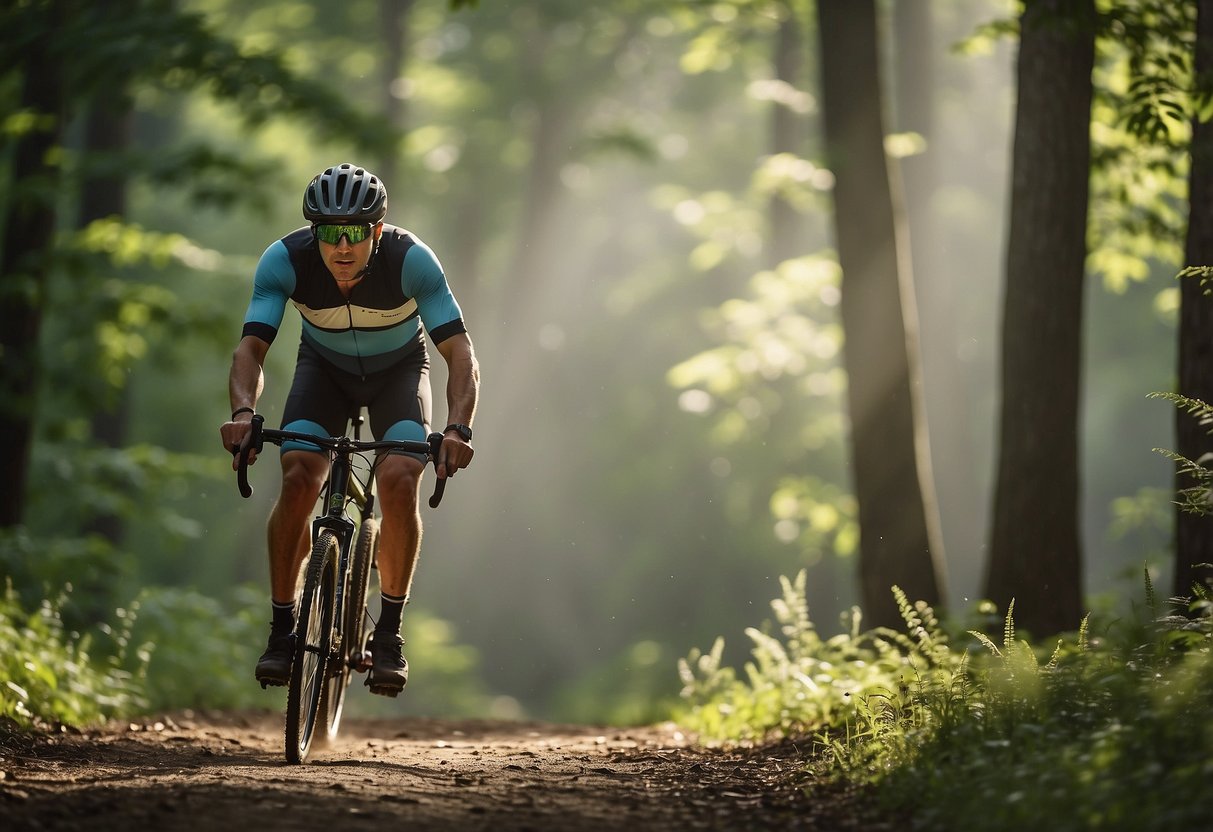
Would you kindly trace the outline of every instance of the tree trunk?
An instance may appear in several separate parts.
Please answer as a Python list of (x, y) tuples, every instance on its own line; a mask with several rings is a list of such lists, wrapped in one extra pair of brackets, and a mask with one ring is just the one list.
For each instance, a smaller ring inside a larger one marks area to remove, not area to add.
[[(85, 127), (85, 153), (113, 154), (128, 148), (132, 133), (132, 114), (130, 100), (123, 90), (115, 88), (103, 88), (93, 101)], [(82, 228), (94, 221), (112, 216), (124, 217), (127, 211), (127, 182), (124, 176), (118, 173), (109, 176), (91, 177), (82, 184), (79, 224)], [(130, 415), (130, 389), (125, 386), (115, 392), (113, 401), (99, 402), (91, 415), (92, 436), (97, 443), (107, 448), (121, 448), (127, 444)], [(94, 518), (87, 529), (116, 544), (121, 540), (125, 529), (122, 518), (111, 513)]]
[[(1181, 296), (1178, 341), (1179, 394), (1213, 404), (1213, 301), (1195, 277), (1181, 280)], [(1213, 266), (1213, 124), (1194, 118), (1191, 145), (1191, 165), (1189, 179), (1189, 221), (1185, 249), (1185, 264), (1191, 266)], [(1192, 596), (1194, 583), (1209, 589), (1213, 586), (1213, 569), (1206, 565), (1213, 560), (1213, 519), (1178, 509), (1176, 519), (1176, 549), (1174, 591), (1180, 597)], [(1192, 461), (1213, 452), (1213, 440), (1208, 428), (1183, 410), (1177, 409), (1176, 423), (1177, 451)], [(1195, 51), (1195, 69), (1198, 77), (1209, 77), (1213, 70), (1213, 0), (1199, 0), (1197, 7), (1197, 35)], [(1194, 485), (1190, 478), (1177, 474), (1176, 486), (1179, 490)]]
[(998, 470), (986, 595), (1005, 609), (1014, 598), (1016, 624), (1039, 637), (1079, 626), (1082, 613), (1082, 564), (1079, 525), (1078, 440), (1083, 298), (1090, 158), (1089, 138), (1094, 46), (1094, 0), (1029, 0), (1023, 13), (1017, 72), (1018, 89), (1002, 347), (1002, 395)]
[(60, 143), (63, 129), (64, 94), (58, 61), (47, 55), (48, 39), (33, 41), (26, 56), (21, 89), (20, 109), (49, 120), (17, 139), (11, 162), (9, 209), (4, 228), (4, 243), (0, 258), (0, 457), (5, 468), (0, 478), (0, 529), (19, 525), (24, 514), (31, 453), (39, 371), (38, 346), (50, 252), (56, 220), (57, 171), (47, 160), (49, 152)]
[(861, 597), (869, 624), (899, 626), (901, 622), (889, 588), (898, 585), (914, 600), (943, 603), (942, 556), (927, 445), (920, 416), (916, 316), (906, 237), (895, 202), (896, 192), (884, 149), (875, 0), (821, 0), (818, 5), (826, 150), (835, 178), (835, 220), (839, 258), (843, 273), (841, 310), (845, 339), (844, 364), (847, 373), (854, 483), (859, 512)]

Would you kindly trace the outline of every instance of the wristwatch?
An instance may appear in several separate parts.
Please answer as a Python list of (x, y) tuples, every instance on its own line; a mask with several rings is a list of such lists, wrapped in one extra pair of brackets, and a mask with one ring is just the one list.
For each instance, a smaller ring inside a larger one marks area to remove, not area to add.
[(465, 425), (456, 423), (451, 423), (444, 430), (444, 434), (454, 430), (467, 442), (471, 442), (472, 438), (472, 432), (471, 428)]

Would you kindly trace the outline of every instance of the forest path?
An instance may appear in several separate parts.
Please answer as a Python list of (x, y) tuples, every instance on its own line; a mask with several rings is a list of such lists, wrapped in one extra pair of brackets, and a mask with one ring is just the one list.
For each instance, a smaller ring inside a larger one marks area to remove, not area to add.
[(890, 830), (892, 825), (870, 816), (857, 793), (813, 783), (802, 770), (802, 755), (793, 742), (726, 752), (693, 745), (672, 726), (623, 729), (475, 720), (349, 720), (332, 747), (315, 750), (305, 766), (284, 763), (281, 715), (269, 713), (185, 713), (79, 732), (67, 731), (34, 739), (0, 733), (0, 828), (7, 830), (283, 830), (401, 829), (520, 830)]

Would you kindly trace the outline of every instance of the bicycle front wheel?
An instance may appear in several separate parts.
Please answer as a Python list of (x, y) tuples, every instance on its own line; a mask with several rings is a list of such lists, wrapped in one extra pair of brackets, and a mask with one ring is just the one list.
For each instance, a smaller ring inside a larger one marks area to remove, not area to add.
[(285, 736), (287, 761), (296, 764), (305, 761), (310, 750), (319, 718), (324, 718), (319, 707), (325, 683), (333, 626), (337, 572), (338, 543), (335, 534), (325, 531), (316, 539), (309, 559), (297, 617), (295, 654), (288, 692)]
[(334, 740), (338, 733), (348, 686), (355, 667), (364, 670), (361, 662), (365, 644), (367, 614), (366, 605), (370, 571), (378, 547), (379, 533), (379, 520), (369, 516), (360, 524), (351, 557), (344, 605), (341, 650), (333, 655), (340, 666), (329, 670), (323, 699), (327, 726), (327, 740)]

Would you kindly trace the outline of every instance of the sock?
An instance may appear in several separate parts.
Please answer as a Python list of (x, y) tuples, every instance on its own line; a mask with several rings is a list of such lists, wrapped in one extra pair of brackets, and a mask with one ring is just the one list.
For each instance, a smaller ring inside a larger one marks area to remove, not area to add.
[(286, 634), (291, 632), (294, 628), (295, 621), (294, 610), (295, 605), (293, 601), (285, 603), (272, 601), (272, 619), (271, 628), (273, 633), (280, 634)]
[(381, 592), (381, 614), (376, 627), (376, 632), (385, 632), (395, 634), (399, 633), (403, 606), (408, 601), (408, 596), (392, 596)]

